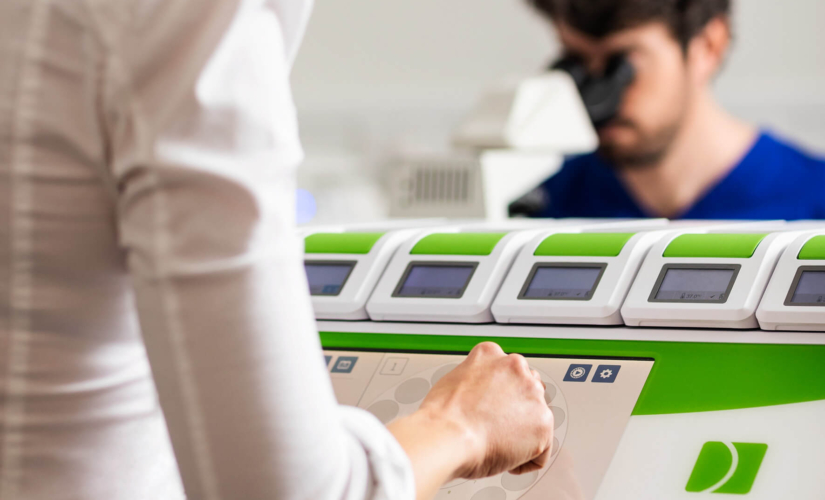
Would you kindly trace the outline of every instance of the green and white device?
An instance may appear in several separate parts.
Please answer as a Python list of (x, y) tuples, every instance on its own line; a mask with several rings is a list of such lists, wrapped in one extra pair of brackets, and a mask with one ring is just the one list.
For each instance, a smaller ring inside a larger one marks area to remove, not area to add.
[(370, 318), (376, 321), (411, 321), (434, 322), (487, 323), (495, 321), (490, 308), (503, 280), (519, 250), (542, 230), (554, 227), (575, 231), (588, 227), (619, 227), (644, 224), (650, 227), (662, 226), (666, 221), (657, 219), (640, 222), (629, 221), (609, 222), (597, 220), (564, 219), (544, 221), (539, 227), (529, 221), (519, 221), (503, 226), (477, 225), (457, 228), (453, 231), (434, 230), (422, 233), (403, 244), (389, 264), (367, 305)]
[[(758, 317), (761, 322), (774, 286), (779, 290), (776, 303), (818, 304), (820, 276), (801, 275), (825, 268), (825, 230), (792, 233), (801, 227), (793, 224), (759, 223), (685, 228), (677, 224), (655, 242), (637, 243), (650, 248), (630, 289), (645, 279), (645, 306), (666, 265), (701, 264), (684, 269), (717, 270), (713, 265), (739, 266), (735, 277), (713, 275), (697, 282), (676, 275), (675, 293), (697, 293), (714, 302), (663, 302), (676, 318), (686, 310), (694, 321), (665, 322), (668, 328), (639, 328), (603, 324), (606, 310), (592, 310), (593, 320), (574, 325), (543, 324), (541, 317), (526, 324), (443, 322), (457, 317), (431, 306), (432, 316), (405, 303), (397, 309), (401, 318), (406, 307), (416, 311), (400, 322), (318, 320), (327, 365), (338, 402), (367, 410), (386, 423), (415, 411), (432, 386), (455, 366), (481, 341), (495, 341), (507, 352), (521, 353), (546, 385), (545, 399), (555, 418), (555, 438), (548, 467), (522, 476), (506, 474), (474, 481), (456, 480), (444, 485), (435, 497), (439, 500), (695, 500), (718, 498), (820, 500), (825, 498), (825, 379), (820, 372), (825, 363), (825, 326), (822, 316), (806, 316), (806, 311), (820, 311), (816, 305), (789, 305), (770, 320), (787, 331), (756, 330), (748, 294), (737, 287), (756, 289), (760, 297), (766, 281), (770, 281)], [(532, 262), (523, 268), (514, 265), (505, 279), (520, 283), (519, 293), (528, 283), (529, 273), (544, 258), (588, 257), (579, 255), (534, 255), (539, 246), (554, 233), (586, 235), (599, 241), (552, 241), (555, 253), (562, 253), (565, 244), (605, 255), (589, 255), (607, 265), (591, 299), (598, 297), (608, 272), (647, 228), (606, 228), (601, 220), (586, 228), (554, 228), (548, 220), (542, 235), (532, 235)], [(422, 232), (400, 246), (393, 260), (402, 259), (391, 282), (397, 289), (409, 265), (428, 254), (409, 254), (426, 237)], [(714, 289), (732, 287), (727, 300), (719, 302)], [(454, 226), (446, 226), (429, 234), (463, 234)], [(714, 312), (719, 305), (731, 305), (740, 304), (722, 315)], [(751, 329), (741, 329), (740, 318), (750, 318)], [(472, 255), (456, 255), (456, 263), (479, 257)], [(506, 235), (490, 245), (493, 253)], [(558, 301), (563, 306), (586, 301)], [(476, 227), (469, 234), (488, 234)], [(649, 261), (654, 269), (642, 275)], [(769, 279), (779, 253), (781, 260)], [(612, 234), (604, 240), (591, 235)], [(434, 303), (417, 296), (423, 304)]]
[(437, 500), (505, 499), (510, 500), (572, 499), (577, 500), (698, 500), (731, 494), (754, 500), (820, 500), (825, 492), (825, 432), (825, 379), (818, 373), (825, 364), (825, 336), (818, 333), (743, 331), (501, 325), (480, 325), (320, 321), (319, 326), (334, 390), (340, 403), (365, 408), (385, 423), (416, 410), (431, 387), (479, 342), (495, 341), (507, 352), (522, 353), (547, 386), (545, 397), (557, 421), (550, 465), (544, 469), (524, 476), (501, 475), (477, 481), (453, 481), (440, 488)]
[(492, 306), (492, 313), (498, 323), (623, 325), (620, 311), (623, 301), (641, 263), (651, 246), (670, 232), (665, 230), (641, 232), (628, 232), (620, 230), (615, 232), (569, 232), (562, 230), (544, 232), (536, 237), (522, 249)]
[(756, 315), (762, 329), (769, 330), (825, 331), (825, 231), (802, 234), (787, 247), (778, 263), (772, 279), (769, 283)]
[(401, 244), (422, 230), (409, 228), (386, 231), (372, 231), (310, 232), (305, 237), (305, 268), (316, 319), (359, 320), (367, 320), (366, 303), (391, 258)]
[(508, 231), (501, 228), (462, 230), (458, 227), (453, 231), (435, 230), (420, 234), (404, 243), (389, 264), (367, 305), (370, 318), (376, 321), (414, 321), (484, 323), (493, 319), (489, 309), (498, 288), (519, 248), (534, 235), (536, 230), (522, 230)]
[(664, 239), (653, 246), (643, 263), (621, 310), (626, 326), (638, 326), (753, 329), (759, 327), (755, 313), (777, 261), (784, 249), (798, 234), (793, 231), (776, 231), (777, 225), (773, 223), (765, 226), (766, 232), (753, 227), (744, 232), (687, 232)]

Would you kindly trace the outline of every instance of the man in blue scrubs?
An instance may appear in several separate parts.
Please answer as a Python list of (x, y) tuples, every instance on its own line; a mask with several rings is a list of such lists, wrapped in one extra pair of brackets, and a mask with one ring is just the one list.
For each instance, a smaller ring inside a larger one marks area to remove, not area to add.
[(625, 55), (636, 73), (625, 92), (614, 118), (597, 126), (600, 144), (597, 152), (567, 160), (560, 172), (539, 187), (546, 204), (530, 215), (542, 217), (654, 217), (716, 219), (825, 219), (825, 163), (767, 132), (736, 119), (719, 106), (712, 93), (712, 82), (724, 63), (731, 40), (730, 13), (732, 0), (531, 0), (535, 7), (553, 22), (567, 56), (575, 58), (592, 74), (599, 75), (616, 55)]

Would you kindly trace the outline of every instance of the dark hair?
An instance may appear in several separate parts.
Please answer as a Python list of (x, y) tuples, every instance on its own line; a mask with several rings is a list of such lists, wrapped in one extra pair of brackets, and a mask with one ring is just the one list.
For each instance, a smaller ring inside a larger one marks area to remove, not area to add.
[(710, 21), (718, 17), (730, 15), (732, 0), (527, 0), (536, 8), (552, 20), (565, 23), (586, 34), (600, 38), (624, 29), (632, 28), (650, 22), (662, 22), (666, 24), (675, 38), (685, 49), (694, 37), (701, 32)]

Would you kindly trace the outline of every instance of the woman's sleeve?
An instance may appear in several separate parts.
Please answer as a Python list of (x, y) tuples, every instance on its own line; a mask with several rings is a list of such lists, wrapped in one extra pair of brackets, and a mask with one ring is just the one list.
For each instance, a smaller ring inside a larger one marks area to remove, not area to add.
[(102, 70), (106, 83), (104, 112), (111, 152), (111, 179), (117, 192), (119, 239), (126, 250), (148, 356), (187, 495), (191, 500), (242, 499), (413, 499), (414, 482), (407, 456), (384, 426), (365, 411), (337, 406), (322, 356), (302, 264), (302, 242), (295, 236), (295, 167), (302, 157), (288, 81), (293, 38), (285, 41), (276, 0), (205, 1), (145, 0), (137, 2), (107, 2), (123, 6), (120, 10), (98, 11), (98, 26), (111, 54)]

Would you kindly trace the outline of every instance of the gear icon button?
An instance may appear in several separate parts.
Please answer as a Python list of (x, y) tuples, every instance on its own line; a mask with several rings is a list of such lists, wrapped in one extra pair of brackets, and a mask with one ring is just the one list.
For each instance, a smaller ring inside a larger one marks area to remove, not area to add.
[(593, 378), (591, 382), (598, 383), (614, 383), (621, 367), (620, 365), (599, 365)]

